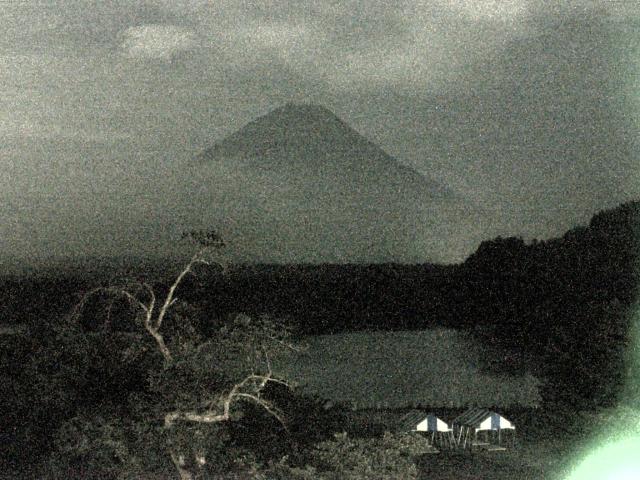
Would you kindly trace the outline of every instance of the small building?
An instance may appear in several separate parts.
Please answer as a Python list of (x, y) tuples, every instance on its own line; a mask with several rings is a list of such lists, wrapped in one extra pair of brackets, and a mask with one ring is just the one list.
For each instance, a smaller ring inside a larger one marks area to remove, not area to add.
[(412, 410), (404, 415), (399, 422), (400, 429), (405, 432), (421, 432), (427, 435), (430, 440), (431, 445), (436, 446), (451, 448), (455, 447), (455, 440), (453, 430), (446, 422), (439, 418), (434, 414), (416, 410)]
[[(463, 449), (483, 448), (491, 451), (504, 450), (503, 441), (509, 441), (512, 445), (515, 441), (515, 425), (504, 417), (496, 412), (487, 409), (476, 407), (468, 409), (453, 421), (454, 434), (457, 445)], [(503, 432), (508, 432), (508, 438), (503, 435)]]

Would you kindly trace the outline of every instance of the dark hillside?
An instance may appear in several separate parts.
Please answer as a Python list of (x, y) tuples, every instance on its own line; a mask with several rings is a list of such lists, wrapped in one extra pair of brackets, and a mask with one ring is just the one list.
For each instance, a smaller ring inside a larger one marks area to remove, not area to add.
[(437, 326), (471, 329), (492, 348), (493, 368), (520, 371), (525, 369), (552, 379), (552, 385), (563, 384), (562, 390), (551, 386), (546, 396), (564, 396), (567, 402), (587, 400), (604, 404), (615, 403), (617, 393), (624, 379), (623, 364), (628, 339), (629, 313), (635, 298), (638, 275), (636, 270), (640, 203), (631, 202), (595, 215), (588, 226), (576, 227), (560, 238), (526, 244), (521, 238), (499, 238), (483, 242), (464, 264), (455, 266), (381, 264), (375, 265), (265, 266), (238, 269), (232, 274), (224, 285), (218, 280), (205, 284), (199, 298), (205, 298), (216, 311), (230, 311), (235, 308), (256, 314), (264, 313), (289, 318), (303, 333), (332, 333), (367, 329), (380, 330), (419, 329)]
[(638, 227), (640, 223), (640, 202), (631, 202), (595, 215), (588, 226), (572, 229), (561, 238), (525, 245), (521, 239), (511, 238), (484, 242), (462, 267), (465, 281), (482, 286), (471, 301), (471, 307), (483, 321), (475, 330), (482, 338), (518, 354), (529, 362), (527, 366), (553, 378), (555, 384), (565, 386), (552, 393), (572, 399), (588, 399), (596, 403), (613, 404), (624, 380), (624, 362), (629, 330), (629, 315), (636, 296), (638, 276)]
[[(235, 266), (224, 279), (215, 271), (201, 270), (182, 284), (177, 295), (198, 307), (202, 323), (210, 323), (237, 312), (259, 315), (265, 314), (285, 319), (303, 334), (321, 334), (363, 330), (404, 330), (440, 327), (471, 329), (492, 349), (488, 353), (489, 367), (517, 372), (528, 369), (537, 375), (552, 378), (552, 385), (564, 384), (562, 389), (550, 387), (546, 396), (566, 396), (568, 402), (589, 399), (597, 403), (612, 404), (624, 379), (623, 364), (629, 326), (628, 315), (635, 299), (638, 276), (636, 269), (640, 202), (631, 202), (595, 215), (588, 226), (576, 227), (560, 238), (526, 243), (520, 238), (498, 238), (486, 241), (461, 265), (349, 264)], [(78, 292), (92, 288), (94, 282), (76, 276), (6, 279), (2, 284), (2, 315), (6, 323), (38, 323), (69, 312)]]

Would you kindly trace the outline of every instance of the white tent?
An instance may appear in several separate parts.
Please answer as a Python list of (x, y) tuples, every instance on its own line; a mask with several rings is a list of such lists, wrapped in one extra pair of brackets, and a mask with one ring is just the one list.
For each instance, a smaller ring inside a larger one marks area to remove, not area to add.
[[(458, 445), (461, 445), (463, 449), (468, 447), (471, 449), (475, 446), (486, 447), (491, 450), (496, 450), (503, 449), (502, 444), (502, 431), (507, 430), (513, 433), (510, 439), (515, 440), (515, 425), (500, 414), (483, 408), (474, 407), (467, 410), (453, 421), (453, 426), (457, 436), (456, 440)], [(478, 432), (484, 432), (484, 442), (478, 441)]]
[(413, 410), (404, 415), (400, 420), (400, 427), (403, 431), (410, 432), (423, 432), (429, 434), (431, 441), (433, 445), (437, 444), (450, 447), (455, 446), (453, 429), (445, 422), (432, 413), (427, 413), (417, 410)]

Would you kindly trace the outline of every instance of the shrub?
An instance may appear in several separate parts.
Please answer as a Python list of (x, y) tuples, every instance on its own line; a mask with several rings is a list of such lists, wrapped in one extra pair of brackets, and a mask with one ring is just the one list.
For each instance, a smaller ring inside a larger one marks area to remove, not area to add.
[(386, 433), (382, 438), (369, 438), (365, 439), (349, 438), (346, 433), (335, 435), (334, 439), (319, 443), (312, 454), (314, 466), (325, 475), (326, 479), (344, 479), (353, 480), (366, 479), (389, 480), (401, 478), (406, 479), (418, 479), (418, 471), (414, 459), (428, 450), (426, 439), (417, 436)]

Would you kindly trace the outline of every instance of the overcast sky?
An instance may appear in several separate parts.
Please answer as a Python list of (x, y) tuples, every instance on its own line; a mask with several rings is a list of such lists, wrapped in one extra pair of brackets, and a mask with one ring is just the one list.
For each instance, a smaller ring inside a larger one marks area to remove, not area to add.
[(171, 214), (171, 192), (188, 174), (191, 157), (255, 117), (291, 100), (321, 103), (402, 162), (447, 185), (489, 213), (477, 222), (487, 223), (487, 232), (543, 238), (561, 234), (601, 209), (640, 196), (637, 167), (640, 88), (640, 12), (635, 1), (598, 1), (552, 2), (515, 0), (321, 1), (206, 1), (202, 0), (26, 2), (4, 2), (0, 14), (0, 221), (1, 257), (41, 261), (53, 256), (130, 253), (166, 228), (180, 230), (179, 213)]

